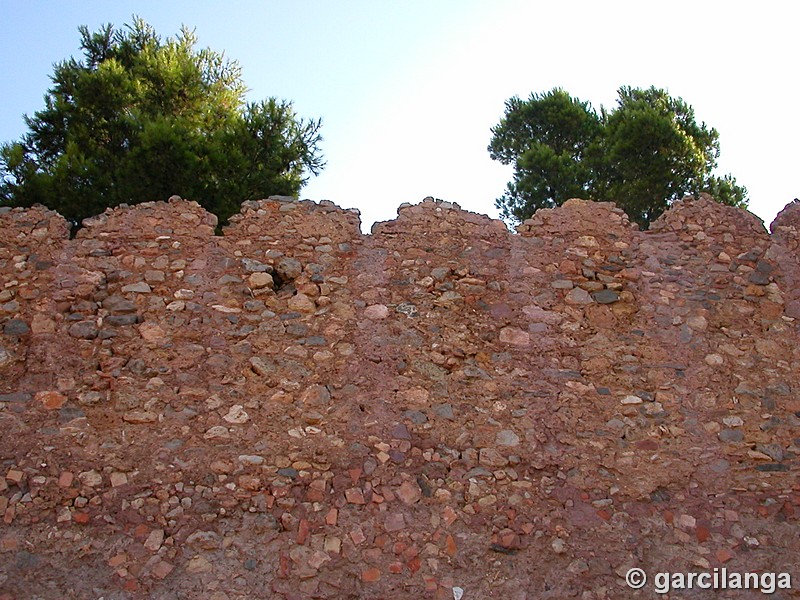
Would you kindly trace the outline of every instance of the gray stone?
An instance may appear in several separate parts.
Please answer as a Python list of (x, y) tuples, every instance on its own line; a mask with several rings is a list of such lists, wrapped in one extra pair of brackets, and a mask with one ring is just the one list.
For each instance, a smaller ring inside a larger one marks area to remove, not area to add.
[(763, 472), (785, 472), (790, 470), (789, 466), (785, 464), (775, 463), (765, 463), (756, 465), (755, 470)]
[(768, 456), (777, 462), (781, 462), (784, 458), (784, 450), (780, 445), (776, 444), (757, 444), (755, 450)]
[(411, 368), (416, 372), (433, 380), (438, 381), (442, 380), (448, 376), (449, 372), (441, 367), (430, 361), (416, 360), (411, 362)]
[(20, 308), (19, 302), (14, 300), (0, 305), (0, 312), (9, 313), (13, 314), (18, 312)]
[(723, 429), (718, 435), (719, 440), (725, 442), (730, 442), (734, 443), (743, 441), (744, 435), (741, 430), (727, 429)]
[(265, 310), (265, 305), (263, 301), (259, 300), (246, 300), (243, 306), (245, 310), (252, 312), (259, 312)]
[(4, 347), (0, 346), (0, 367), (4, 366), (12, 361), (12, 356)]
[(498, 445), (511, 447), (519, 445), (520, 439), (518, 435), (514, 431), (506, 429), (507, 430), (502, 430), (497, 433), (495, 440)]
[(295, 280), (302, 272), (302, 266), (299, 261), (291, 257), (282, 257), (277, 263), (275, 267), (275, 271), (282, 280)]
[(395, 310), (411, 318), (417, 317), (419, 313), (416, 306), (410, 303), (406, 302), (397, 305)]
[(98, 335), (98, 327), (94, 321), (83, 321), (72, 324), (68, 331), (70, 336), (81, 339), (95, 339)]
[(391, 430), (390, 434), (392, 439), (403, 440), (410, 440), (411, 436), (407, 428), (404, 424), (400, 423), (394, 426)]
[(616, 291), (609, 289), (604, 289), (599, 291), (591, 293), (591, 297), (599, 304), (610, 304), (619, 301), (619, 295)]
[(149, 283), (159, 283), (165, 281), (165, 272), (158, 270), (149, 270), (145, 272), (145, 280)]
[(451, 404), (441, 404), (433, 407), (433, 410), (436, 415), (447, 420), (455, 420), (453, 409)]
[(28, 324), (24, 321), (20, 319), (11, 319), (5, 323), (4, 330), (3, 330), (6, 335), (13, 336), (19, 336), (26, 335), (30, 332), (30, 328)]
[(710, 470), (715, 473), (724, 473), (728, 471), (730, 467), (729, 461), (722, 459), (718, 459), (712, 462), (709, 466)]
[(467, 480), (473, 478), (482, 477), (493, 478), (493, 473), (484, 467), (478, 466), (471, 469), (464, 474), (463, 478)]
[(131, 315), (110, 315), (104, 319), (104, 323), (114, 326), (121, 326), (132, 325), (137, 323), (139, 318), (135, 313)]
[(242, 283), (242, 279), (234, 275), (226, 274), (219, 278), (216, 285), (223, 286), (229, 284), (235, 284)]
[(569, 291), (565, 297), (565, 301), (569, 304), (573, 304), (577, 305), (584, 304), (588, 304), (592, 302), (592, 298), (587, 291), (581, 288), (574, 288)]
[(753, 271), (748, 278), (749, 283), (751, 283), (755, 285), (764, 286), (768, 285), (770, 282), (770, 278), (768, 273), (764, 273), (759, 271)]
[(426, 423), (428, 420), (426, 415), (420, 411), (416, 410), (407, 410), (402, 415), (403, 419), (407, 419), (416, 425), (420, 425)]
[(33, 397), (31, 393), (27, 392), (16, 392), (5, 394), (0, 394), (0, 402), (7, 403), (26, 403), (31, 401)]
[(63, 406), (59, 411), (59, 422), (66, 423), (72, 420), (86, 417), (84, 411), (79, 408), (75, 407)]
[(152, 289), (147, 283), (143, 282), (139, 282), (123, 286), (121, 291), (124, 293), (151, 293)]
[(135, 313), (137, 308), (135, 303), (121, 296), (112, 295), (103, 300), (102, 305), (105, 309), (112, 313), (122, 314)]
[(450, 273), (450, 269), (443, 267), (438, 267), (431, 270), (431, 275), (435, 280), (439, 281), (443, 281)]
[(246, 271), (252, 273), (258, 272), (267, 273), (271, 273), (273, 269), (271, 266), (262, 263), (256, 260), (247, 258), (243, 258), (242, 263)]
[(308, 387), (301, 395), (300, 400), (304, 405), (322, 407), (326, 407), (330, 404), (331, 396), (329, 390), (324, 386), (315, 384)]
[(481, 448), (479, 454), (479, 463), (487, 467), (494, 468), (500, 468), (506, 466), (510, 461), (497, 450), (493, 448)]
[(569, 290), (574, 287), (573, 281), (564, 279), (560, 279), (552, 282), (551, 287), (555, 289), (560, 289)]

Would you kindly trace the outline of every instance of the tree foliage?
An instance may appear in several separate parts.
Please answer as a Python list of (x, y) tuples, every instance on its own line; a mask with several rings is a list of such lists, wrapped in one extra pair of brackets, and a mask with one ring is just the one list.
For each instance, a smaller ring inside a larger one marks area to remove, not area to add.
[(296, 195), (310, 174), (318, 174), (325, 165), (319, 150), (321, 121), (299, 119), (290, 103), (272, 98), (256, 103), (245, 103), (245, 89), (239, 64), (210, 49), (196, 49), (196, 35), (184, 27), (176, 37), (162, 41), (153, 28), (137, 17), (132, 23), (119, 31), (109, 24), (92, 34), (85, 26), (80, 28), (82, 60), (71, 58), (55, 65), (44, 108), (25, 120), (28, 130), (21, 140), (0, 146), (0, 202), (17, 206), (43, 204), (76, 221), (103, 211), (106, 207), (159, 199), (175, 194), (194, 199), (224, 220), (239, 209), (240, 202), (273, 194)]
[(557, 206), (569, 198), (585, 195), (591, 187), (593, 174), (587, 157), (601, 130), (600, 119), (591, 109), (589, 104), (573, 98), (563, 90), (555, 89), (545, 94), (532, 96), (527, 102), (513, 97), (506, 104), (506, 116), (492, 131), (494, 135), (489, 148), (491, 157), (505, 164), (515, 164), (515, 180), (508, 184), (506, 194), (497, 201), (505, 218), (512, 217), (522, 220), (540, 208)]
[(747, 202), (747, 191), (729, 175), (721, 178), (713, 174), (719, 154), (719, 133), (696, 121), (693, 109), (683, 99), (671, 97), (666, 91), (653, 87), (646, 89), (623, 87), (618, 91), (618, 105), (612, 111), (595, 109), (559, 88), (524, 101), (515, 97), (507, 101), (504, 118), (492, 130), (493, 137), (488, 149), (492, 158), (514, 166), (514, 178), (496, 204), (504, 218), (523, 221), (540, 208), (556, 207), (571, 197), (613, 200), (626, 211), (632, 220), (645, 227), (662, 213), (671, 202), (687, 194), (705, 191), (722, 203), (743, 207)]

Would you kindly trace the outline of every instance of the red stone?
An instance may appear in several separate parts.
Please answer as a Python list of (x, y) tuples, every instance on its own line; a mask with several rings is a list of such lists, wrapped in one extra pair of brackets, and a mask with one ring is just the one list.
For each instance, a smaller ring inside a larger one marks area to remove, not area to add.
[(376, 582), (380, 579), (381, 575), (380, 570), (375, 567), (370, 567), (362, 569), (361, 577), (362, 581), (367, 582)]
[(338, 518), (338, 509), (334, 508), (331, 508), (326, 515), (325, 520), (327, 525), (336, 526)]
[(7, 480), (17, 484), (21, 482), (24, 476), (23, 472), (17, 469), (10, 469), (7, 474), (6, 477)]
[(659, 446), (658, 442), (652, 439), (645, 439), (639, 441), (635, 444), (637, 448), (642, 450), (649, 451), (653, 451), (658, 450)]
[(362, 490), (359, 488), (351, 488), (346, 490), (345, 491), (345, 497), (349, 503), (361, 505), (366, 504), (363, 494)]
[(310, 488), (306, 491), (305, 498), (306, 502), (321, 502), (325, 500), (325, 496), (324, 491), (312, 488)]
[(113, 568), (114, 568), (123, 564), (127, 561), (127, 555), (123, 553), (114, 556), (108, 560), (108, 565)]
[(15, 551), (18, 549), (19, 543), (18, 539), (16, 537), (8, 536), (0, 539), (0, 550), (5, 551)]
[(406, 504), (413, 504), (420, 500), (421, 495), (421, 491), (419, 487), (416, 483), (409, 481), (404, 481), (396, 492), (397, 496)]
[(709, 539), (710, 535), (710, 531), (708, 527), (704, 525), (699, 525), (699, 523), (696, 527), (695, 532), (698, 542), (702, 543)]
[(159, 579), (164, 579), (171, 573), (174, 568), (170, 563), (163, 561), (158, 562), (152, 570), (153, 576)]
[(419, 550), (416, 545), (411, 545), (405, 549), (402, 553), (402, 555), (405, 560), (409, 560), (419, 555)]
[(407, 562), (407, 566), (412, 573), (416, 573), (421, 567), (421, 561), (419, 557), (415, 557)]
[(387, 532), (394, 532), (402, 530), (406, 527), (404, 516), (402, 513), (392, 513), (386, 517), (384, 523), (384, 527)]
[(524, 523), (520, 526), (524, 534), (529, 535), (536, 529), (536, 526), (532, 523)]
[(66, 401), (66, 397), (58, 392), (54, 391), (43, 391), (36, 393), (35, 397), (37, 401), (41, 402), (46, 409), (51, 410), (60, 409)]
[(512, 529), (507, 528), (500, 531), (496, 536), (496, 542), (501, 546), (508, 549), (518, 549), (520, 546), (520, 538)]
[(453, 536), (448, 534), (445, 541), (445, 551), (451, 558), (455, 556), (457, 552), (457, 547)]
[(296, 543), (301, 545), (305, 544), (309, 534), (310, 530), (310, 522), (306, 519), (301, 519), (298, 526), (298, 532), (296, 538)]
[(402, 562), (396, 561), (391, 563), (390, 563), (388, 567), (388, 571), (393, 574), (399, 574), (403, 572), (404, 566)]
[(356, 546), (364, 542), (366, 538), (361, 528), (356, 528), (349, 533), (351, 539)]
[(287, 578), (289, 575), (289, 570), (290, 560), (288, 555), (281, 554), (279, 561), (277, 577), (282, 578)]
[(150, 532), (150, 528), (145, 524), (138, 524), (134, 530), (133, 536), (138, 539), (145, 539), (149, 536)]
[(715, 556), (719, 563), (723, 564), (734, 558), (734, 554), (731, 550), (726, 548), (722, 548), (716, 552)]
[(79, 524), (87, 524), (90, 520), (90, 515), (85, 512), (74, 512), (72, 516), (73, 521)]
[(442, 583), (436, 590), (434, 596), (434, 600), (450, 600), (453, 598), (452, 591), (452, 585), (446, 586)]
[(363, 552), (363, 558), (366, 563), (372, 563), (372, 564), (380, 562), (382, 558), (382, 552), (380, 548), (369, 548)]

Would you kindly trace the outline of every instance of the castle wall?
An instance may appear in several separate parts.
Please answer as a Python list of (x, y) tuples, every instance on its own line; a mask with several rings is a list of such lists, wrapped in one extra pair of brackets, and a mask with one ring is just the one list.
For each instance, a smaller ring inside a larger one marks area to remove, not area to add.
[[(639, 231), (614, 204), (570, 200), (560, 208), (539, 211), (513, 234), (502, 223), (436, 200), (401, 207), (398, 216), (362, 236), (357, 211), (281, 197), (247, 203), (218, 236), (216, 219), (195, 203), (176, 199), (111, 210), (88, 221), (72, 240), (66, 220), (41, 207), (0, 211), (0, 476), (0, 551), (12, 558), (28, 539), (40, 561), (32, 568), (6, 567), (0, 589), (33, 589), (47, 568), (56, 569), (55, 590), (79, 589), (90, 571), (97, 590), (189, 594), (207, 587), (246, 594), (264, 584), (278, 597), (346, 597), (401, 578), (407, 591), (435, 594), (462, 581), (488, 594), (486, 551), (505, 557), (531, 551), (551, 558), (493, 566), (510, 580), (574, 591), (588, 572), (612, 589), (618, 576), (588, 557), (602, 526), (609, 564), (623, 564), (631, 530), (661, 547), (653, 561), (697, 560), (738, 543), (729, 516), (756, 529), (773, 542), (748, 569), (788, 567), (797, 548), (798, 469), (800, 348), (796, 318), (800, 317), (799, 204), (788, 205), (767, 231), (754, 215), (704, 199), (677, 202), (646, 231)], [(65, 570), (58, 553), (78, 537), (90, 544), (78, 568)], [(759, 510), (767, 498), (786, 508), (780, 532), (770, 527)], [(556, 585), (552, 578), (576, 563), (579, 571)], [(716, 535), (706, 545), (691, 520)], [(673, 524), (672, 514), (692, 517)]]

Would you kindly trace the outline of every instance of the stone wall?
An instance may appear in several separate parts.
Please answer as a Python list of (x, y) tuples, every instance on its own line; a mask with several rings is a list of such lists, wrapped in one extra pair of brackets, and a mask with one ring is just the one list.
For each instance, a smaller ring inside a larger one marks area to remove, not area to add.
[(371, 235), (361, 235), (358, 213), (332, 205), (279, 197), (247, 203), (218, 237), (215, 218), (195, 203), (178, 199), (116, 209), (89, 220), (72, 240), (66, 220), (43, 208), (0, 210), (0, 597), (183, 597), (236, 598), (452, 597), (455, 586), (474, 597), (633, 598), (620, 576), (631, 566), (661, 570), (793, 570), (800, 547), (798, 463), (800, 440), (800, 348), (796, 318), (800, 317), (800, 203), (788, 205), (767, 231), (754, 215), (704, 199), (679, 201), (644, 233), (612, 204), (570, 200), (560, 208), (539, 211), (513, 234), (501, 223), (441, 201), (401, 206), (397, 220), (376, 224)]

